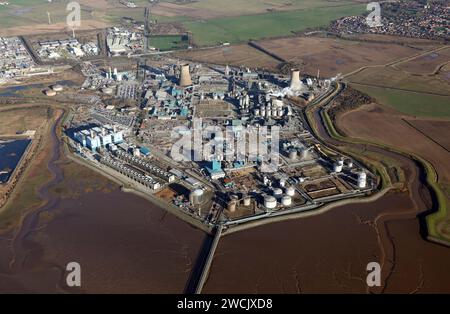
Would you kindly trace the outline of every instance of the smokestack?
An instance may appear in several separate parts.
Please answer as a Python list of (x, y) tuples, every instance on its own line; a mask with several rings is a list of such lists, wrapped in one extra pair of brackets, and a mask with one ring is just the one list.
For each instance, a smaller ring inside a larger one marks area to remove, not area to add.
[(292, 69), (291, 72), (291, 81), (290, 86), (291, 90), (300, 90), (302, 87), (302, 83), (300, 79), (300, 70), (298, 69)]
[(190, 74), (190, 68), (189, 64), (185, 64), (181, 66), (181, 71), (179, 85), (182, 87), (187, 87), (192, 85), (192, 80)]

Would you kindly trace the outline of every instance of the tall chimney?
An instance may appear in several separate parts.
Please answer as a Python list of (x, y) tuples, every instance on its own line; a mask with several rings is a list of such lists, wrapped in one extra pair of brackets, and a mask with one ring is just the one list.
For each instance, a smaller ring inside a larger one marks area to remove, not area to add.
[(300, 70), (298, 69), (292, 69), (291, 72), (291, 81), (290, 86), (291, 90), (300, 90), (302, 87), (302, 83), (300, 79)]
[(179, 85), (182, 87), (187, 87), (192, 85), (192, 81), (190, 73), (190, 68), (189, 64), (185, 64), (181, 66), (181, 72), (180, 76)]

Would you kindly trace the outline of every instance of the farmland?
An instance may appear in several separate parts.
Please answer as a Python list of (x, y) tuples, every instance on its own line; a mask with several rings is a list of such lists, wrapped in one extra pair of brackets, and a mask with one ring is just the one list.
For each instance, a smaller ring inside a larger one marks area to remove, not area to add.
[(402, 113), (414, 116), (423, 117), (450, 118), (450, 96), (431, 95), (429, 94), (411, 91), (396, 90), (385, 87), (366, 86), (357, 84), (353, 84), (352, 86), (374, 98), (379, 102), (396, 109)]
[(332, 8), (322, 8), (262, 14), (233, 17), (220, 18), (209, 20), (204, 20), (188, 21), (183, 23), (184, 27), (194, 34), (195, 43), (200, 46), (212, 45), (225, 42), (236, 43), (251, 40), (291, 35), (295, 32), (303, 31), (310, 28), (315, 28), (328, 25), (331, 21), (344, 16), (361, 14), (364, 10), (364, 6), (360, 5), (349, 5)]
[(260, 51), (246, 44), (242, 44), (236, 45), (203, 50), (189, 51), (180, 52), (175, 55), (178, 57), (202, 62), (209, 62), (214, 64), (218, 64), (234, 66), (241, 66), (253, 68), (262, 68), (272, 70), (276, 70), (279, 61)]

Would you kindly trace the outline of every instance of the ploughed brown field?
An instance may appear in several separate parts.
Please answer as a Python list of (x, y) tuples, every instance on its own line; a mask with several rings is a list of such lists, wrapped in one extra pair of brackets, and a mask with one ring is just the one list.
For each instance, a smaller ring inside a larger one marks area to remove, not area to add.
[(447, 150), (450, 151), (450, 137), (448, 136), (450, 133), (450, 121), (423, 120), (410, 120), (409, 123), (411, 124), (418, 130), (440, 145)]
[(313, 75), (317, 74), (319, 68), (323, 77), (332, 77), (339, 73), (346, 73), (351, 72), (365, 66), (385, 64), (398, 59), (419, 53), (426, 48), (420, 47), (415, 48), (393, 44), (383, 43), (374, 43), (353, 41), (330, 38), (302, 37), (289, 38), (268, 40), (258, 42), (259, 45), (278, 56), (288, 61), (295, 60), (302, 60), (305, 64), (304, 72)]
[[(0, 28), (0, 36), (8, 36), (29, 35), (58, 32), (63, 31), (61, 32), (69, 31), (66, 22), (59, 22), (61, 23), (45, 24), (38, 24), (18, 26), (6, 28)], [(89, 30), (100, 29), (105, 28), (109, 26), (107, 23), (95, 20), (83, 20), (83, 22), (78, 30)]]
[(234, 66), (243, 66), (253, 68), (262, 68), (274, 71), (279, 63), (280, 62), (270, 56), (253, 48), (246, 44), (236, 45), (202, 50), (181, 52), (174, 55), (199, 62), (206, 62), (214, 64), (218, 64)]
[[(439, 143), (439, 137), (436, 141), (436, 135), (443, 134), (449, 134), (450, 128), (450, 122), (426, 120), (420, 120), (405, 116), (390, 108), (376, 104), (372, 104), (363, 106), (356, 110), (350, 111), (338, 117), (337, 122), (338, 128), (344, 132), (347, 136), (355, 138), (366, 139), (386, 144), (406, 152), (416, 153), (430, 162), (439, 174), (439, 179), (441, 183), (450, 183), (450, 165), (447, 160), (450, 160), (450, 153), (442, 146), (434, 142), (431, 138)], [(408, 123), (425, 127), (423, 126), (429, 125), (423, 134)]]
[(450, 62), (450, 48), (446, 49), (442, 50), (425, 55), (402, 64), (396, 67), (407, 72), (414, 74), (421, 74), (423, 75), (428, 74), (432, 74), (441, 69), (438, 69), (446, 63)]

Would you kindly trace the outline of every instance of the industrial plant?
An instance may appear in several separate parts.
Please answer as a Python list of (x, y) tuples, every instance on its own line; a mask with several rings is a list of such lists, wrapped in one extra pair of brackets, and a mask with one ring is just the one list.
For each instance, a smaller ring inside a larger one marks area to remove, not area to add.
[[(371, 194), (377, 187), (377, 177), (355, 160), (331, 149), (314, 137), (304, 117), (304, 106), (326, 92), (334, 80), (322, 80), (317, 77), (302, 77), (301, 70), (293, 68), (289, 76), (246, 68), (189, 63), (169, 58), (160, 58), (152, 64), (138, 62), (137, 68), (100, 67), (85, 61), (83, 67), (86, 80), (81, 89), (101, 97), (99, 102), (82, 110), (83, 114), (76, 115), (67, 131), (74, 154), (107, 175), (117, 178), (127, 186), (147, 195), (172, 212), (210, 228), (220, 225), (229, 228), (251, 221), (313, 210), (331, 202)], [(115, 43), (117, 50), (120, 40), (116, 38)], [(263, 146), (267, 153), (259, 151)]]

